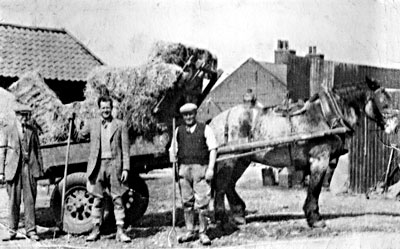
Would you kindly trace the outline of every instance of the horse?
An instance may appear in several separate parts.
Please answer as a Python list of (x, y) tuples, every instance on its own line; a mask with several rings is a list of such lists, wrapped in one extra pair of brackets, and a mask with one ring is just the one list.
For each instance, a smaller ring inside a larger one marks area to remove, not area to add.
[(245, 203), (236, 191), (234, 186), (251, 162), (255, 162), (280, 168), (293, 166), (297, 169), (305, 170), (310, 175), (306, 198), (303, 208), (308, 225), (312, 228), (325, 227), (325, 222), (320, 214), (318, 201), (322, 186), (324, 177), (330, 162), (347, 152), (345, 146), (347, 137), (351, 135), (357, 127), (357, 122), (363, 113), (370, 119), (375, 121), (379, 127), (387, 133), (394, 132), (398, 124), (398, 119), (392, 106), (390, 95), (375, 81), (367, 78), (364, 82), (341, 87), (340, 89), (331, 89), (322, 91), (307, 101), (304, 105), (299, 107), (286, 105), (286, 107), (262, 108), (250, 107), (243, 104), (231, 108), (214, 117), (209, 124), (213, 130), (219, 145), (227, 145), (244, 144), (254, 141), (271, 141), (295, 135), (308, 134), (315, 134), (322, 131), (329, 131), (336, 128), (345, 128), (345, 133), (329, 134), (304, 140), (272, 146), (240, 157), (235, 157), (233, 152), (226, 160), (219, 161), (216, 165), (215, 175), (213, 183), (214, 193), (214, 211), (216, 224), (225, 224), (230, 220), (225, 211), (224, 196), (226, 195), (234, 221), (239, 224), (245, 223)]

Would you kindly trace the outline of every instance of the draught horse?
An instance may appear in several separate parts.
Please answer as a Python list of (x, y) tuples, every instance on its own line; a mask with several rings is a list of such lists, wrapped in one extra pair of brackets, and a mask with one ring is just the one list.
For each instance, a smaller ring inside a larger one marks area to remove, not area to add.
[(304, 106), (296, 111), (288, 109), (276, 111), (280, 108), (269, 108), (259, 109), (238, 105), (221, 113), (211, 120), (210, 124), (220, 145), (242, 144), (251, 141), (270, 141), (298, 134), (312, 134), (338, 127), (347, 127), (350, 132), (341, 134), (332, 134), (287, 144), (273, 146), (267, 150), (263, 150), (252, 155), (236, 158), (232, 158), (218, 162), (216, 166), (216, 173), (214, 179), (214, 209), (216, 222), (223, 224), (229, 220), (225, 211), (224, 196), (226, 195), (234, 220), (238, 222), (244, 221), (246, 205), (236, 191), (234, 186), (251, 162), (256, 162), (280, 168), (291, 166), (304, 170), (310, 174), (310, 179), (305, 202), (303, 208), (309, 227), (324, 227), (325, 223), (320, 214), (318, 203), (324, 176), (331, 160), (336, 159), (345, 152), (345, 138), (356, 129), (357, 121), (362, 113), (376, 122), (378, 126), (387, 133), (393, 132), (399, 123), (392, 105), (390, 95), (375, 81), (366, 78), (365, 82), (349, 85), (335, 90), (323, 91), (306, 102)]

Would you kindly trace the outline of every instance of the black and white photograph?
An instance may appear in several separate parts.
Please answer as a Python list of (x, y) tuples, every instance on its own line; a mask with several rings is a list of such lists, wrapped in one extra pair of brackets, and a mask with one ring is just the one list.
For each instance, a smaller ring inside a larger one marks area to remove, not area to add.
[(137, 248), (144, 249), (171, 248), (273, 249), (400, 248), (400, 2), (392, 0), (31, 0), (0, 0), (0, 249), (13, 248), (79, 249), (86, 248)]

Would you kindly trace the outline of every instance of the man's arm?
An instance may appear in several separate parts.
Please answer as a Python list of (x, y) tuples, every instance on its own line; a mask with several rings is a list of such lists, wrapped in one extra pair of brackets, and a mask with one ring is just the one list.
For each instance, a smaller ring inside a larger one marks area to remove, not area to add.
[(130, 144), (129, 140), (128, 129), (125, 122), (122, 125), (121, 137), (122, 143), (122, 148), (123, 170), (124, 170), (130, 171), (130, 153), (129, 155), (130, 149)]
[(206, 176), (205, 176), (207, 181), (211, 181), (214, 176), (214, 171), (217, 155), (217, 150), (218, 144), (216, 140), (215, 136), (211, 128), (207, 125), (206, 124), (205, 131), (205, 136), (207, 145), (210, 152), (209, 155), (209, 162), (208, 167), (206, 172)]
[(171, 144), (169, 150), (169, 158), (171, 163), (175, 163), (177, 162), (177, 158), (178, 146), (177, 141), (178, 127), (177, 127), (174, 132), (173, 137), (171, 141)]
[(32, 140), (33, 146), (33, 148), (34, 152), (37, 157), (37, 161), (39, 169), (39, 177), (41, 177), (42, 176), (44, 172), (43, 171), (43, 161), (42, 154), (40, 148), (40, 142), (37, 130), (35, 129), (37, 128), (33, 128), (33, 137), (32, 135), (33, 141)]
[(129, 140), (128, 129), (125, 122), (122, 124), (121, 131), (121, 138), (122, 162), (122, 171), (121, 180), (122, 182), (126, 182), (128, 179), (129, 172), (130, 168), (130, 153), (129, 155), (130, 149), (130, 144)]

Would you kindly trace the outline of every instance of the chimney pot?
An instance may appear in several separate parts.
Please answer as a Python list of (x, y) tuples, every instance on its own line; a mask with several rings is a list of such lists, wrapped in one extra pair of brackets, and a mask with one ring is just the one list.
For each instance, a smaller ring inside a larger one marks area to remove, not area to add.
[(318, 53), (316, 51), (316, 46), (313, 46), (313, 54), (314, 54)]
[(309, 46), (309, 54), (312, 54), (313, 50), (313, 47), (311, 46)]
[(277, 48), (280, 49), (282, 49), (283, 45), (282, 44), (282, 40), (278, 40)]

